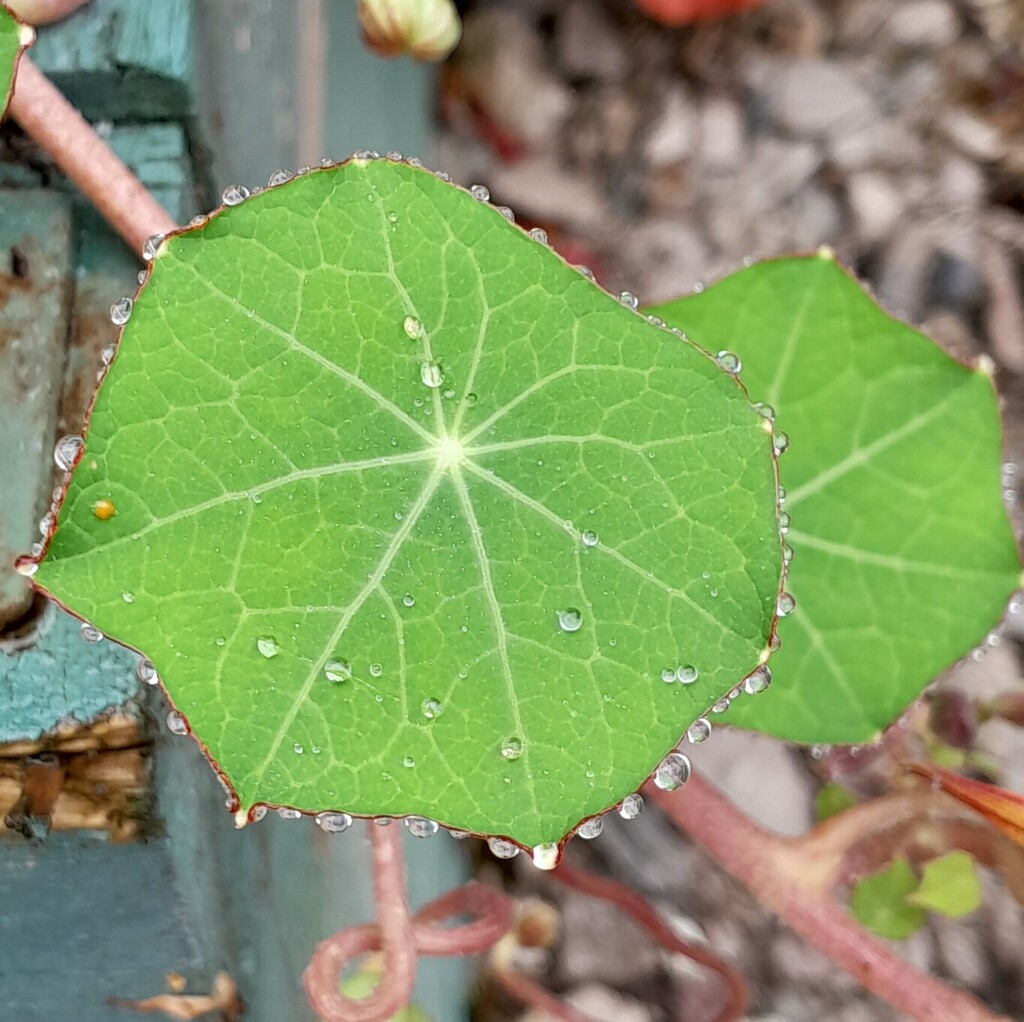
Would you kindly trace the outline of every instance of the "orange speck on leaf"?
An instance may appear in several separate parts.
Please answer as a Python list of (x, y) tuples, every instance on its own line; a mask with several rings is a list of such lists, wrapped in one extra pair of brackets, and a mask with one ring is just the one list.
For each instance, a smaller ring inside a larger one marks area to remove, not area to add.
[(115, 516), (117, 512), (116, 507), (112, 501), (108, 499), (102, 499), (93, 504), (93, 513), (99, 520), (104, 521), (108, 520)]

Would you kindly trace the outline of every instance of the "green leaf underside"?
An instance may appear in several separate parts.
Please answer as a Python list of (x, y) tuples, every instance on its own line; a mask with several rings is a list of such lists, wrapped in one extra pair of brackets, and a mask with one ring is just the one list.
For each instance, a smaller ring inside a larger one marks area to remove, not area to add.
[(753, 398), (771, 404), (793, 445), (779, 465), (793, 527), (786, 538), (795, 551), (786, 588), (797, 598), (797, 612), (779, 622), (782, 647), (772, 660), (775, 683), (768, 698), (736, 704), (728, 721), (802, 743), (872, 741), (939, 672), (976, 645), (999, 617), (1019, 579), (1020, 561), (1000, 493), (1001, 431), (991, 376), (956, 362), (923, 335), (887, 316), (830, 257), (780, 259), (743, 270), (698, 294), (652, 310), (712, 351), (726, 346), (742, 355), (744, 382)]
[[(385, 161), (352, 161), (265, 192), (166, 242), (94, 407), (85, 453), (77, 469), (38, 583), (97, 627), (152, 658), (175, 704), (248, 807), (259, 802), (370, 815), (418, 814), (470, 832), (506, 835), (527, 846), (560, 840), (579, 820), (613, 805), (641, 783), (694, 719), (756, 666), (771, 629), (780, 563), (770, 439), (736, 382), (702, 352), (625, 308), (489, 207), (424, 171)], [(664, 684), (660, 672), (686, 663), (701, 670), (693, 685)], [(352, 679), (331, 684), (324, 669), (334, 659), (351, 664)], [(436, 360), (444, 367), (441, 387), (425, 386), (421, 366)], [(558, 610), (582, 610), (580, 630), (562, 630)], [(109, 497), (118, 514), (100, 522), (91, 506)], [(523, 742), (518, 759), (501, 755), (510, 736)], [(256, 645), (269, 637), (281, 651), (268, 659)], [(443, 712), (428, 720), (423, 701), (436, 699)], [(405, 329), (410, 316), (424, 328), (414, 340)]]
[(896, 859), (884, 870), (860, 880), (852, 891), (850, 905), (852, 913), (861, 924), (881, 936), (893, 939), (906, 939), (923, 926), (926, 920), (926, 913), (922, 908), (907, 903), (907, 898), (918, 888), (918, 880), (910, 864), (905, 859)]
[(922, 877), (919, 887), (907, 897), (908, 902), (921, 908), (936, 911), (951, 918), (960, 918), (976, 910), (982, 902), (983, 892), (974, 859), (965, 851), (957, 850), (927, 862), (922, 869)]
[(5, 113), (10, 99), (17, 60), (22, 48), (21, 37), (21, 24), (4, 4), (0, 1), (0, 116)]

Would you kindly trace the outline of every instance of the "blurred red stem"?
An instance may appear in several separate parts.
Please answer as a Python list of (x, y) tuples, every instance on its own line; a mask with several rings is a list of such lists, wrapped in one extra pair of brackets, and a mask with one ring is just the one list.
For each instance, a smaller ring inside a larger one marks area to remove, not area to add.
[(140, 257), (145, 240), (152, 235), (168, 233), (177, 227), (170, 216), (78, 112), (35, 65), (23, 54), (19, 62), (9, 113), (80, 189), (135, 253)]
[[(378, 909), (379, 926), (361, 926), (342, 931), (318, 945), (303, 977), (308, 1001), (325, 1022), (380, 1022), (396, 1013), (409, 1002), (415, 977), (417, 952), (412, 923), (407, 904), (405, 871), (402, 849), (402, 828), (398, 825), (380, 826), (370, 822), (369, 828), (373, 854), (374, 886)], [(340, 992), (341, 971), (354, 957), (379, 946), (384, 950), (384, 964), (380, 984), (369, 997), (359, 1000), (348, 998)]]
[(726, 1002), (714, 1022), (736, 1022), (744, 1017), (749, 1006), (749, 988), (743, 975), (738, 970), (706, 948), (680, 939), (659, 916), (647, 901), (634, 891), (610, 879), (576, 869), (563, 862), (552, 875), (567, 885), (615, 905), (638, 922), (666, 949), (686, 956), (720, 975), (727, 993)]
[(858, 924), (835, 902), (830, 889), (823, 890), (819, 870), (806, 847), (779, 837), (752, 821), (711, 785), (695, 774), (681, 793), (669, 794), (648, 783), (645, 793), (661, 807), (669, 818), (755, 894), (765, 907), (776, 913), (791, 929), (850, 973), (870, 991), (920, 1022), (1011, 1022), (990, 1011), (977, 1000), (916, 969)]
[(36, 25), (48, 24), (66, 18), (91, 0), (7, 0), (9, 6), (17, 16), (29, 24)]

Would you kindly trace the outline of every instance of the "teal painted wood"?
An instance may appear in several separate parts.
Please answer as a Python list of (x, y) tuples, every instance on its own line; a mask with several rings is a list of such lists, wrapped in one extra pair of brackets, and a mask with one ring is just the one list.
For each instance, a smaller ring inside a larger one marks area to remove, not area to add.
[(193, 109), (191, 46), (194, 27), (194, 0), (93, 0), (65, 21), (41, 29), (31, 56), (88, 119), (126, 120), (181, 119)]
[(81, 834), (51, 838), (44, 850), (28, 842), (0, 845), (0, 1017), (13, 1022), (125, 1022), (136, 1017), (107, 1003), (111, 997), (140, 998), (164, 992), (167, 971), (179, 971), (193, 979), (197, 990), (210, 985), (198, 957), (197, 946), (182, 923), (167, 842), (108, 846)]
[(0, 190), (0, 355), (0, 629), (24, 614), (32, 600), (28, 582), (13, 571), (13, 561), (40, 539), (37, 523), (48, 506), (53, 468), (49, 455), (54, 441), (56, 413), (64, 362), (63, 345), (66, 328), (65, 296), (72, 249), (71, 206), (63, 196), (39, 190)]
[(62, 721), (88, 723), (112, 707), (119, 706), (136, 696), (137, 686), (134, 671), (136, 656), (113, 642), (86, 643), (82, 639), (80, 622), (50, 603), (36, 622), (31, 634), (31, 644), (19, 650), (18, 643), (0, 641), (0, 742), (36, 740)]

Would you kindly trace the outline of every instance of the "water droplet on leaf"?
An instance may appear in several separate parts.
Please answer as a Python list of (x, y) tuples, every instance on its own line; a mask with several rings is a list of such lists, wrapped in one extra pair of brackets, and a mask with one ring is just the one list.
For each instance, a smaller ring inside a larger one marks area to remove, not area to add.
[(486, 203), (490, 198), (490, 194), (489, 189), (485, 186), (477, 184), (471, 186), (469, 190), (471, 195), (475, 198)]
[(418, 838), (428, 838), (436, 835), (439, 829), (439, 824), (435, 821), (427, 818), (416, 816), (410, 816), (405, 819), (404, 823), (410, 834)]
[(103, 633), (93, 625), (87, 622), (83, 622), (81, 626), (81, 635), (84, 641), (91, 643), (100, 642), (103, 638)]
[(671, 791), (681, 787), (689, 779), (691, 772), (691, 765), (689, 759), (683, 753), (673, 752), (667, 755), (658, 766), (654, 776), (654, 785), (662, 790)]
[(691, 744), (700, 744), (707, 740), (711, 735), (712, 729), (711, 723), (705, 718), (698, 718), (686, 732), (686, 737)]
[(127, 323), (131, 315), (133, 308), (133, 300), (129, 297), (123, 296), (110, 306), (110, 317), (113, 324), (117, 326), (122, 326)]
[(349, 814), (341, 812), (321, 812), (315, 818), (315, 823), (322, 830), (327, 833), (340, 833), (348, 829), (352, 824), (353, 820)]
[(742, 364), (740, 358), (733, 352), (727, 350), (723, 350), (718, 352), (716, 359), (717, 364), (725, 371), (732, 375), (736, 375), (742, 370)]
[(643, 809), (644, 803), (643, 797), (639, 793), (634, 793), (627, 796), (623, 801), (618, 810), (619, 814), (623, 819), (630, 820), (636, 819), (641, 813)]
[(684, 664), (677, 667), (675, 672), (677, 680), (682, 684), (687, 685), (691, 684), (697, 680), (699, 676), (699, 672), (697, 668), (690, 664)]
[(425, 698), (421, 705), (421, 710), (424, 717), (429, 720), (434, 720), (441, 716), (443, 712), (442, 704), (436, 698)]
[(328, 681), (335, 683), (341, 683), (350, 679), (352, 675), (351, 665), (347, 661), (341, 660), (330, 660), (325, 665), (325, 675)]
[(257, 639), (256, 644), (257, 648), (261, 655), (269, 659), (277, 656), (280, 652), (280, 647), (274, 637), (270, 636), (262, 636)]
[(292, 179), (294, 175), (288, 170), (283, 168), (274, 171), (270, 176), (268, 180), (268, 186), (273, 187), (283, 184)]
[(178, 711), (171, 711), (166, 718), (166, 724), (169, 731), (174, 734), (180, 736), (188, 734), (187, 724), (183, 716)]
[(598, 837), (602, 833), (603, 827), (603, 819), (599, 816), (588, 819), (580, 824), (575, 833), (581, 838), (588, 840), (592, 840)]
[(777, 612), (780, 617), (785, 617), (792, 613), (796, 607), (796, 602), (794, 597), (788, 592), (783, 592), (778, 596), (777, 607)]
[(599, 536), (595, 531), (587, 530), (582, 533), (581, 538), (583, 545), (591, 548), (597, 546), (599, 542)]
[(79, 435), (67, 435), (60, 438), (55, 445), (53, 456), (54, 462), (58, 469), (65, 471), (71, 471), (84, 449), (84, 439)]
[(771, 685), (772, 675), (770, 668), (766, 664), (762, 664), (757, 668), (744, 680), (743, 687), (744, 691), (750, 695), (755, 695), (764, 691)]
[(573, 633), (579, 631), (583, 622), (582, 613), (576, 608), (571, 607), (557, 611), (558, 624), (562, 631), (569, 633)]
[(222, 193), (222, 201), (225, 206), (235, 206), (240, 204), (246, 200), (250, 194), (249, 190), (243, 186), (235, 185), (228, 185)]
[(137, 678), (141, 683), (153, 686), (159, 684), (159, 677), (154, 665), (150, 660), (144, 658), (139, 660), (136, 666), (136, 674)]
[(554, 843), (546, 843), (535, 846), (532, 850), (532, 860), (535, 867), (544, 870), (553, 870), (557, 865), (560, 858), (560, 853), (558, 844)]
[(513, 735), (506, 738), (503, 742), (501, 748), (501, 756), (507, 760), (516, 760), (520, 758), (523, 752), (523, 741), (517, 736)]
[(510, 859), (515, 857), (519, 852), (519, 848), (513, 843), (500, 837), (492, 837), (487, 840), (488, 848), (495, 857), (501, 859)]
[(619, 300), (621, 304), (633, 310), (637, 309), (639, 305), (639, 300), (638, 296), (628, 291), (624, 291), (619, 294)]
[(424, 384), (431, 389), (435, 389), (441, 386), (444, 381), (444, 376), (441, 366), (435, 362), (425, 362), (421, 364), (420, 371), (421, 379)]

